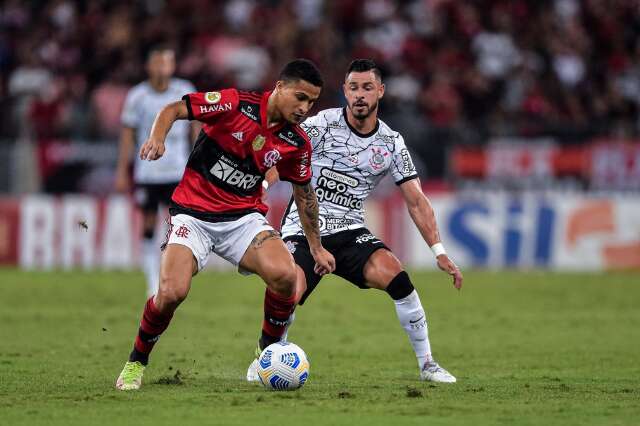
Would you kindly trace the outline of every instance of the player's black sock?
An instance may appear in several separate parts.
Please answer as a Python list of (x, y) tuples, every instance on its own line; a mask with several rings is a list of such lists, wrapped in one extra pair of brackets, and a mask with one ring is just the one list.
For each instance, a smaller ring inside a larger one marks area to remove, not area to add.
[(132, 362), (138, 361), (144, 365), (148, 364), (149, 355), (160, 336), (167, 328), (171, 320), (173, 313), (167, 315), (159, 312), (155, 306), (153, 297), (150, 297), (145, 305), (138, 333), (135, 340), (134, 347), (128, 360)]
[(261, 338), (260, 336), (259, 343), (260, 349), (263, 350), (268, 346), (274, 343), (280, 342), (280, 338), (271, 336), (262, 331)]
[(146, 366), (148, 364), (149, 358), (149, 354), (146, 354), (139, 351), (134, 347), (131, 353), (130, 352), (129, 361), (131, 362), (135, 362), (137, 361)]
[(386, 289), (386, 291), (390, 296), (393, 300), (399, 300), (404, 298), (411, 294), (414, 290), (414, 286), (412, 284), (408, 275), (405, 271), (402, 271), (396, 275), (389, 284)]

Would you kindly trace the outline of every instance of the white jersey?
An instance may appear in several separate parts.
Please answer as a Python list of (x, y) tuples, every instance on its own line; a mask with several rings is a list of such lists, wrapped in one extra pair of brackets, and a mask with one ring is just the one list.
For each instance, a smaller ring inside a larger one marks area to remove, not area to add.
[[(385, 175), (390, 171), (397, 185), (417, 177), (416, 171), (402, 136), (390, 128), (379, 119), (373, 131), (365, 135), (352, 128), (347, 121), (345, 109), (335, 108), (322, 111), (304, 121), (300, 126), (307, 132), (312, 144), (312, 181), (319, 203), (319, 223), (322, 236), (330, 235), (344, 230), (364, 227), (364, 201)], [(293, 199), (286, 211), (281, 232), (283, 236), (304, 235), (297, 209)]]
[[(171, 78), (167, 89), (163, 92), (156, 92), (147, 80), (133, 87), (127, 95), (121, 117), (122, 126), (136, 129), (136, 154), (144, 142), (148, 139), (154, 119), (159, 111), (166, 105), (172, 102), (178, 101), (186, 94), (195, 92), (194, 86), (186, 80)], [(138, 155), (135, 156), (136, 160), (134, 167), (134, 182), (151, 184), (158, 183), (171, 183), (180, 181), (191, 149), (190, 142), (190, 125), (188, 120), (178, 120), (173, 125), (166, 138), (166, 152), (159, 160), (153, 162), (140, 160)]]

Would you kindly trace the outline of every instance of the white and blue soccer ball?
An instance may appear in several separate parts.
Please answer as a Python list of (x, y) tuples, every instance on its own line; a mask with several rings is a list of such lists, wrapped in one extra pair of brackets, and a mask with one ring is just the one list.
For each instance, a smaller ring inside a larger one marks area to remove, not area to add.
[(265, 388), (272, 390), (294, 390), (302, 387), (308, 378), (309, 372), (309, 364), (305, 352), (298, 346), (289, 342), (278, 342), (270, 345), (263, 350), (258, 360), (258, 375)]

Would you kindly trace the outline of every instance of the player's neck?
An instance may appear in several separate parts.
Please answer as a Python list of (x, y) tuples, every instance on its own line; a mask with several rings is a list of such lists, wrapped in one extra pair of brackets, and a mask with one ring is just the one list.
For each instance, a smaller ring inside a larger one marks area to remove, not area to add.
[(279, 124), (284, 120), (281, 114), (278, 110), (275, 105), (275, 101), (274, 97), (275, 95), (275, 91), (270, 94), (268, 99), (267, 106), (267, 111), (266, 115), (267, 121), (267, 128), (275, 126)]
[(349, 108), (346, 108), (346, 117), (349, 124), (352, 128), (356, 129), (359, 133), (364, 134), (368, 134), (373, 131), (376, 127), (377, 123), (377, 113), (375, 112), (363, 119), (359, 119), (354, 116)]
[(157, 92), (163, 92), (167, 90), (169, 85), (169, 79), (159, 78), (161, 79), (149, 79), (149, 83), (153, 90)]

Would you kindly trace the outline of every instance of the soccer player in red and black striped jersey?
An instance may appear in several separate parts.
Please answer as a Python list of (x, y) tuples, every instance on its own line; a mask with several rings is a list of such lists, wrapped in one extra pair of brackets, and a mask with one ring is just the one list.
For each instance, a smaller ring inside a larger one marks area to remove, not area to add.
[(140, 388), (143, 373), (153, 346), (169, 324), (175, 310), (188, 294), (192, 277), (203, 267), (212, 251), (237, 266), (241, 273), (256, 273), (265, 281), (264, 318), (259, 346), (263, 348), (279, 340), (284, 332), (287, 320), (294, 308), (297, 267), (280, 237), (264, 217), (267, 207), (262, 201), (264, 175), (269, 168), (276, 167), (281, 179), (293, 183), (293, 193), (318, 273), (325, 274), (335, 270), (335, 259), (321, 246), (318, 222), (318, 203), (311, 183), (311, 145), (306, 133), (298, 126), (320, 95), (323, 83), (319, 71), (310, 61), (299, 59), (284, 66), (274, 90), (264, 93), (246, 92), (233, 89), (189, 94), (163, 108), (156, 118), (148, 140), (140, 149), (140, 159), (157, 160), (165, 151), (165, 138), (175, 120), (188, 119), (202, 121), (202, 130), (188, 161), (183, 177), (173, 194), (170, 210), (170, 225), (161, 262), (159, 292), (147, 301), (132, 352), (116, 383), (117, 389), (132, 390)]

